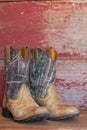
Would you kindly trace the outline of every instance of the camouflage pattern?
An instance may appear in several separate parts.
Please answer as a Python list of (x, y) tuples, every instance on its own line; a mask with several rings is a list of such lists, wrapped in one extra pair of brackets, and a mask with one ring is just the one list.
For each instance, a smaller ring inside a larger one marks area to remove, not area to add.
[(10, 51), (11, 61), (9, 62), (5, 61), (6, 69), (6, 80), (5, 78), (6, 82), (6, 88), (5, 93), (8, 98), (16, 99), (18, 95), (18, 92), (20, 88), (22, 83), (28, 84), (26, 85), (29, 86), (28, 76), (29, 74), (28, 75), (29, 70), (28, 72), (29, 66), (29, 62), (27, 63), (25, 62), (22, 56), (18, 54), (18, 52), (11, 47)]
[(47, 89), (49, 88), (50, 84), (55, 84), (56, 74), (56, 63), (54, 62), (52, 62), (50, 55), (44, 51), (39, 48), (37, 48), (37, 52), (38, 58), (36, 62), (34, 62), (33, 55), (33, 48), (31, 51), (30, 66), (30, 78), (31, 88), (31, 92), (34, 97), (44, 98), (45, 97), (47, 93)]

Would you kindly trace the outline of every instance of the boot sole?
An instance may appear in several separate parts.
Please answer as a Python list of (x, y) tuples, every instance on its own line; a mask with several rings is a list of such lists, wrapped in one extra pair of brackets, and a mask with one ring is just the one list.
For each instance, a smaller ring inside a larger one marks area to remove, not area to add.
[(48, 116), (47, 120), (58, 121), (60, 120), (71, 119), (75, 117), (80, 115), (80, 113), (75, 113), (73, 114), (66, 115), (59, 117), (53, 118), (49, 118)]
[(47, 113), (42, 113), (44, 114), (39, 114), (35, 116), (25, 119), (21, 120), (16, 120), (14, 119), (15, 122), (22, 123), (35, 122), (42, 121), (46, 119), (47, 119), (48, 115)]
[(14, 119), (10, 111), (6, 108), (3, 108), (2, 111), (2, 115), (6, 118), (13, 118), (14, 121), (17, 122), (21, 123), (34, 122), (41, 121), (46, 119), (50, 116), (49, 115), (48, 113), (38, 114), (34, 116), (24, 119), (20, 120)]

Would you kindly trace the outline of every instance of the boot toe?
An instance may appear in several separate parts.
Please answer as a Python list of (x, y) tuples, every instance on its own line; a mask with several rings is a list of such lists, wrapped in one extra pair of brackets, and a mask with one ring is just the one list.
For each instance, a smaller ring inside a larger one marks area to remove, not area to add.
[(72, 106), (67, 106), (66, 111), (67, 114), (73, 114), (80, 113), (80, 112), (76, 107)]
[(61, 108), (59, 109), (58, 109), (60, 117), (61, 116), (65, 116), (74, 115), (78, 115), (80, 113), (78, 109), (76, 107), (68, 105), (64, 105), (59, 107)]
[(68, 105), (61, 105), (63, 106), (58, 106), (57, 108), (57, 105), (54, 112), (51, 111), (51, 113), (48, 119), (51, 120), (57, 120), (55, 121), (60, 120), (71, 118), (72, 118), (79, 115), (80, 113), (80, 112), (76, 107)]

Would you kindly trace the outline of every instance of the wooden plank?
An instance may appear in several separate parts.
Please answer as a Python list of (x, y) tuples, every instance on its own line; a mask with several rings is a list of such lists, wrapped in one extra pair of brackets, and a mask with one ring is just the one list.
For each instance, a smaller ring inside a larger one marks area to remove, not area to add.
[(23, 123), (17, 123), (15, 122), (11, 119), (7, 119), (3, 117), (2, 118), (1, 110), (0, 108), (0, 130), (21, 130), (19, 129), (24, 130), (38, 130), (36, 129), (41, 130), (86, 130), (87, 128), (87, 122), (86, 124), (87, 118), (87, 111), (82, 111), (80, 116), (75, 118), (76, 119), (71, 119), (63, 121), (48, 121), (46, 120), (42, 122), (38, 122), (34, 123), (36, 122), (30, 123), (25, 123), (27, 124)]
[(20, 49), (22, 45), (27, 45), (31, 48), (35, 46), (39, 46), (43, 48), (48, 44), (54, 47), (57, 51), (58, 55), (61, 59), (62, 57), (66, 58), (68, 57), (79, 58), (87, 58), (87, 36), (86, 38), (87, 32), (87, 3), (85, 2), (69, 2), (51, 1), (53, 2), (47, 1), (28, 1), (26, 2), (1, 2), (0, 5), (0, 58), (4, 58), (4, 53), (3, 53), (5, 45), (9, 44), (13, 45), (16, 49)]
[[(87, 106), (87, 35), (87, 2), (85, 1), (81, 2), (76, 0), (77, 1), (72, 0), (72, 2), (66, 1), (37, 1), (15, 2), (1, 2), (0, 5), (0, 59), (4, 59), (4, 49), (7, 44), (10, 44), (18, 50), (22, 47), (22, 46), (27, 45), (31, 48), (35, 46), (39, 46), (43, 48), (48, 44), (49, 45), (53, 46), (57, 51), (58, 56), (57, 67), (57, 79), (56, 86), (58, 94), (59, 95), (61, 99), (70, 104), (75, 105), (81, 109), (85, 108), (86, 110)], [(4, 61), (0, 61), (0, 79), (1, 77), (0, 84), (0, 105), (1, 105), (3, 93), (4, 92), (5, 82)], [(61, 60), (58, 59), (63, 59)]]
[[(69, 104), (74, 105), (81, 109), (87, 109), (87, 60), (58, 60), (57, 63), (56, 81), (56, 87), (58, 95), (60, 98), (60, 99)], [(4, 92), (5, 84), (5, 80), (4, 63), (2, 60), (0, 63), (0, 105), (1, 107), (3, 94)]]
[[(74, 2), (74, 3), (83, 3), (83, 2), (87, 2), (87, 0), (83, 0), (83, 1), (82, 0), (58, 0), (58, 2)], [(24, 1), (32, 1), (32, 0), (0, 0), (0, 2), (24, 2)], [(42, 4), (43, 0), (40, 0), (38, 1), (38, 0), (34, 0), (35, 2), (37, 1), (37, 2), (41, 2)], [(48, 0), (44, 0), (45, 3), (47, 1), (48, 2)], [(51, 1), (52, 2), (52, 1), (55, 1), (55, 0), (53, 0)], [(49, 0), (50, 3), (50, 0)], [(57, 1), (57, 0), (56, 0)]]
[(56, 78), (57, 76), (56, 82), (56, 86), (57, 92), (60, 98), (61, 99), (67, 103), (73, 105), (74, 105), (82, 109), (87, 109), (87, 60), (58, 60), (57, 63), (57, 69)]

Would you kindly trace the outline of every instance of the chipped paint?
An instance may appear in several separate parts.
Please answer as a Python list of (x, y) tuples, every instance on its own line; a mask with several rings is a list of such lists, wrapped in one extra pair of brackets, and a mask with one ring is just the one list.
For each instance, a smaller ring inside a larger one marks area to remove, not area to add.
[[(52, 9), (45, 10), (43, 14), (44, 24), (45, 27), (43, 31), (44, 36), (43, 43), (43, 47), (47, 45), (48, 44), (54, 47), (56, 47), (55, 48), (59, 54), (70, 54), (67, 56), (71, 56), (75, 55), (81, 57), (86, 57), (87, 55), (87, 36), (86, 38), (87, 32), (87, 11), (85, 9), (87, 6), (87, 5), (80, 6), (80, 4), (74, 4), (75, 7), (73, 8), (71, 4), (68, 4), (68, 8), (64, 7), (65, 9), (62, 8), (63, 4), (60, 5), (62, 5), (60, 8), (59, 4), (55, 9), (55, 4), (53, 3)], [(83, 12), (80, 11), (83, 10)]]
[[(86, 109), (87, 107), (87, 35), (87, 3), (85, 0), (82, 2), (81, 0), (79, 1), (75, 0), (69, 1), (71, 0), (63, 1), (65, 0), (61, 1), (37, 1), (27, 2), (29, 1), (23, 2), (5, 2), (0, 4), (0, 59), (4, 59), (4, 49), (7, 44), (10, 44), (18, 50), (22, 47), (22, 46), (27, 45), (31, 48), (35, 46), (39, 46), (43, 48), (47, 45), (47, 44), (53, 46), (57, 51), (58, 56), (57, 63), (56, 83), (56, 87), (59, 97), (64, 101), (68, 103), (76, 106), (82, 109)], [(4, 60), (0, 60), (0, 106), (1, 104), (4, 90), (5, 84)]]
[(73, 105), (73, 104), (78, 107), (82, 109), (83, 109), (87, 108), (87, 60), (58, 60), (57, 63), (57, 69), (56, 78), (57, 76), (56, 82), (56, 86), (57, 92), (60, 98), (67, 103)]

